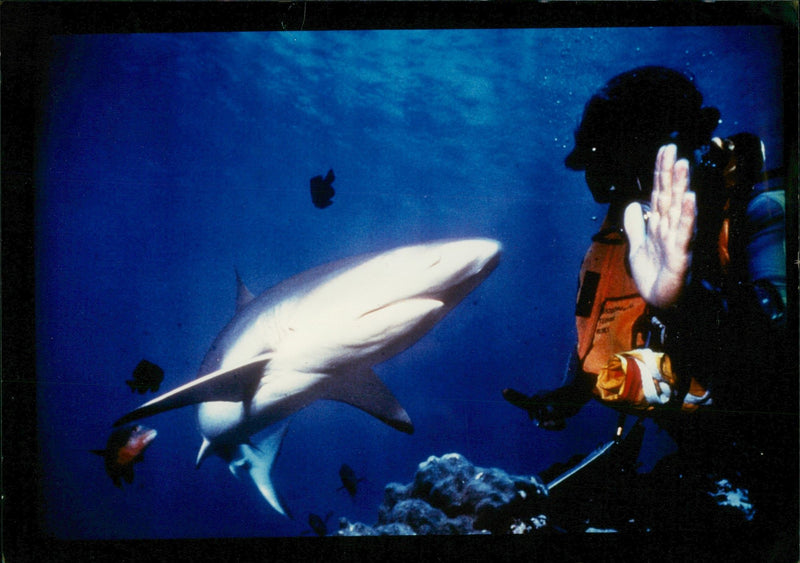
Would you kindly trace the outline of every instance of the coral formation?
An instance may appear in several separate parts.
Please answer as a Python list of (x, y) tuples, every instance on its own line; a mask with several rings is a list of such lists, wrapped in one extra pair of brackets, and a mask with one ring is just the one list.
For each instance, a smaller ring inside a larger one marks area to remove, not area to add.
[[(386, 535), (428, 535), (523, 534), (550, 532), (650, 532), (656, 529), (677, 529), (690, 523), (700, 526), (704, 523), (723, 529), (740, 526), (753, 519), (754, 509), (748, 497), (748, 490), (732, 485), (728, 480), (702, 474), (691, 479), (668, 455), (651, 473), (637, 473), (628, 465), (620, 463), (619, 455), (608, 455), (556, 487), (549, 489), (540, 476), (513, 476), (500, 469), (476, 467), (460, 454), (452, 453), (439, 457), (431, 456), (419, 465), (412, 481), (408, 484), (390, 483), (385, 487), (384, 499), (378, 510), (378, 521), (372, 526), (340, 518), (338, 536)], [(541, 473), (551, 477), (568, 469), (582, 456), (578, 456), (566, 464), (558, 464)]]
[(547, 496), (547, 488), (537, 476), (522, 477), (510, 475), (500, 469), (476, 467), (460, 454), (450, 453), (441, 457), (431, 456), (420, 464), (412, 482), (406, 485), (391, 483), (386, 486), (384, 500), (380, 507), (377, 524), (373, 527), (341, 520), (338, 535), (402, 535), (508, 533), (541, 528), (546, 524), (546, 518), (538, 512)]

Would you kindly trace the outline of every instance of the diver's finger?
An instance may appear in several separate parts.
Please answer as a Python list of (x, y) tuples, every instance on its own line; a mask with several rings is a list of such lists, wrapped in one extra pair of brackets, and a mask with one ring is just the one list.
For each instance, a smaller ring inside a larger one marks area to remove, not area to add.
[(687, 159), (681, 159), (675, 163), (673, 167), (672, 184), (672, 191), (669, 212), (669, 222), (670, 228), (677, 228), (681, 215), (684, 197), (688, 187), (688, 173), (689, 167)]
[(696, 217), (696, 194), (692, 191), (688, 191), (684, 194), (680, 217), (678, 224), (675, 242), (676, 247), (684, 250), (687, 249), (694, 233), (694, 228)]
[(624, 214), (624, 229), (629, 242), (629, 252), (632, 253), (642, 245), (644, 240), (645, 226), (645, 220), (641, 205), (637, 202), (633, 202), (626, 207)]
[(673, 143), (665, 146), (663, 152), (659, 153), (659, 161), (657, 165), (659, 187), (659, 191), (656, 204), (657, 211), (664, 217), (668, 216), (672, 196), (673, 170), (677, 148)]
[(663, 157), (666, 147), (665, 145), (659, 148), (656, 158), (653, 179), (653, 187), (651, 193), (650, 209), (655, 213), (658, 209), (658, 200), (661, 189), (661, 173)]

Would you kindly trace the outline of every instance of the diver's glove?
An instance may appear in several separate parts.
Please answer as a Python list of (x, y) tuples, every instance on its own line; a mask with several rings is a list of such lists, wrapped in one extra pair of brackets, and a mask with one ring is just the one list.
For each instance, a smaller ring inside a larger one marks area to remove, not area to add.
[(566, 407), (562, 404), (552, 402), (551, 397), (552, 393), (540, 393), (529, 396), (513, 389), (507, 388), (502, 391), (504, 399), (513, 405), (525, 410), (531, 420), (535, 420), (537, 425), (541, 428), (548, 430), (563, 430), (566, 426), (566, 418), (575, 413), (567, 412), (573, 410)]

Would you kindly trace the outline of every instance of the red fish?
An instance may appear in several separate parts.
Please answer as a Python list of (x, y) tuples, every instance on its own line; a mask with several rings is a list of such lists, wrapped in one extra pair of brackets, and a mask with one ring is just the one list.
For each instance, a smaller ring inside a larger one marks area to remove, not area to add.
[(134, 425), (121, 428), (114, 431), (109, 438), (105, 450), (90, 450), (94, 453), (104, 457), (106, 471), (116, 486), (122, 488), (121, 479), (124, 479), (128, 483), (132, 483), (134, 474), (134, 464), (143, 461), (143, 452), (157, 436), (157, 431), (140, 425)]

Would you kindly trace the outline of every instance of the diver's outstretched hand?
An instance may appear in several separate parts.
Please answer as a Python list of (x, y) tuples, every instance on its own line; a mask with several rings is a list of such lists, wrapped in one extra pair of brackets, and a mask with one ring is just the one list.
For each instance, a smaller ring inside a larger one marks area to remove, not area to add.
[(566, 426), (566, 415), (559, 410), (549, 399), (547, 393), (540, 394), (529, 396), (513, 389), (507, 388), (502, 391), (504, 399), (515, 406), (527, 411), (530, 419), (535, 421), (538, 426), (546, 430), (563, 430)]
[(640, 293), (647, 303), (657, 307), (666, 307), (675, 303), (681, 293), (691, 262), (690, 242), (693, 235), (696, 213), (695, 193), (689, 190), (689, 165), (687, 159), (676, 160), (677, 147), (671, 144), (660, 148), (657, 156), (649, 216), (646, 220), (640, 203), (632, 203), (625, 209), (624, 226), (630, 244), (629, 257), (632, 274)]

